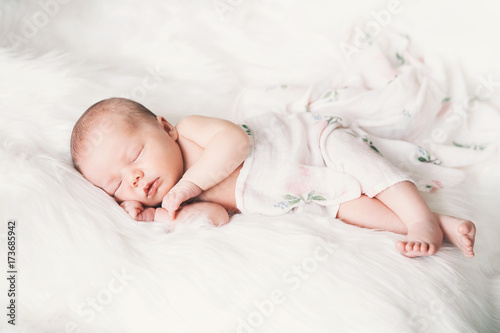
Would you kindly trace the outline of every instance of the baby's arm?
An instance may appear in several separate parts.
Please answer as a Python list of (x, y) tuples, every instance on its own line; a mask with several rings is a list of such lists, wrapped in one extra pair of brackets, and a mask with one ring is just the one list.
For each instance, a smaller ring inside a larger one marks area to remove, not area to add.
[(241, 127), (229, 121), (221, 119), (199, 116), (190, 116), (181, 120), (176, 127), (179, 134), (179, 145), (182, 147), (184, 143), (195, 144), (204, 149), (204, 151), (195, 163), (186, 171), (182, 178), (170, 191), (163, 200), (162, 207), (168, 211), (171, 218), (173, 218), (175, 211), (179, 208), (181, 203), (195, 196), (219, 183), (230, 175), (244, 160), (248, 154), (250, 143), (248, 136)]

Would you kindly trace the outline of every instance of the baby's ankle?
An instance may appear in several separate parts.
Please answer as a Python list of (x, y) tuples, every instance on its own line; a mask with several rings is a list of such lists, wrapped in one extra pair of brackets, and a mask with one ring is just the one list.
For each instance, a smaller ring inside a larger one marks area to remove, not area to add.
[(428, 215), (426, 216), (417, 216), (413, 218), (405, 220), (404, 222), (407, 227), (429, 227), (436, 226), (440, 228), (439, 220), (438, 220), (436, 216), (432, 215)]

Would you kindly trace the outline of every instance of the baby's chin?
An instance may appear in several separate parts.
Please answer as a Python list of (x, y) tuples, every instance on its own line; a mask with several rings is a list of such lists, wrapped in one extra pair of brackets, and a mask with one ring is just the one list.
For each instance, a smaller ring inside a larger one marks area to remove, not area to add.
[(158, 202), (156, 202), (152, 205), (150, 206), (153, 207), (157, 208), (161, 207), (162, 202), (160, 201)]
[(141, 201), (140, 202), (144, 205), (142, 206), (149, 207), (154, 207), (156, 208), (161, 206), (162, 200), (148, 200), (147, 202)]

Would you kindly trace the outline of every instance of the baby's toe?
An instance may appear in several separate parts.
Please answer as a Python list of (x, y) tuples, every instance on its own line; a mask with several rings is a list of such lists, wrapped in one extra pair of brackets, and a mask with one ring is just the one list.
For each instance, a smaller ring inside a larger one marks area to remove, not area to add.
[(437, 247), (435, 245), (431, 244), (429, 244), (427, 253), (430, 255), (434, 255), (437, 251)]
[(417, 253), (420, 252), (421, 252), (421, 243), (417, 242), (415, 242), (413, 246), (413, 247), (412, 251)]
[(405, 245), (406, 247), (406, 243), (402, 241), (397, 241), (396, 243), (396, 247), (399, 252), (404, 253), (406, 252)]
[(466, 247), (470, 247), (472, 246), (472, 242), (470, 238), (466, 235), (461, 235), (459, 238), (461, 244)]
[(424, 252), (422, 253), (427, 253), (429, 249), (429, 245), (426, 243), (422, 243), (420, 247), (420, 251)]
[(405, 250), (408, 252), (413, 251), (413, 248), (415, 244), (415, 242), (407, 242), (406, 247), (405, 245)]
[(463, 222), (465, 223), (460, 224), (457, 229), (459, 233), (464, 235), (465, 234), (469, 233), (471, 231), (471, 227), (470, 223), (466, 222)]

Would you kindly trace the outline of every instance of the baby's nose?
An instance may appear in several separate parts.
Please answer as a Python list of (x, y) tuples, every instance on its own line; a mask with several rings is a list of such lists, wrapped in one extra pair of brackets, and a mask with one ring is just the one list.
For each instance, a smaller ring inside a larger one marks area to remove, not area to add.
[(139, 184), (140, 177), (137, 175), (136, 174), (135, 178), (132, 179), (132, 185), (133, 187), (137, 187)]
[(138, 171), (133, 171), (130, 176), (129, 181), (129, 183), (132, 187), (137, 188), (139, 185), (140, 181), (143, 177), (144, 175), (142, 172)]

